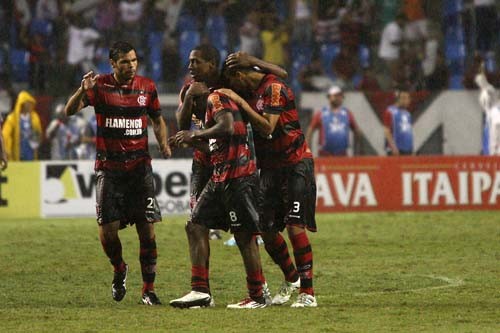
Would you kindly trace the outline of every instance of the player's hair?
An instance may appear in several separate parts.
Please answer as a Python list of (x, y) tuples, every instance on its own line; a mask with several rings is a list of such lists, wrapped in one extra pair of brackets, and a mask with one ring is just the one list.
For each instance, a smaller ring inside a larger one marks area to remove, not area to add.
[(212, 45), (210, 44), (201, 44), (197, 46), (191, 51), (199, 51), (203, 60), (210, 62), (218, 69), (220, 64), (220, 55), (219, 51)]
[(109, 59), (116, 61), (120, 58), (120, 54), (126, 54), (133, 50), (134, 51), (136, 51), (132, 44), (128, 42), (124, 41), (118, 41), (114, 43), (113, 44), (109, 51)]
[(394, 96), (396, 100), (400, 100), (399, 99), (402, 93), (409, 93), (410, 91), (407, 86), (402, 85), (402, 86), (397, 87), (394, 93)]

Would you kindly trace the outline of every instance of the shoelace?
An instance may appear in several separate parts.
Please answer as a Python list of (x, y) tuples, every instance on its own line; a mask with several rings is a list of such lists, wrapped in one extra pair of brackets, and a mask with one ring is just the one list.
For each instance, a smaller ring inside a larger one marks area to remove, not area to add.
[(291, 293), (292, 292), (294, 287), (293, 286), (292, 284), (288, 282), (284, 282), (280, 289), (279, 294), (283, 295), (287, 295)]
[(307, 294), (300, 294), (299, 297), (299, 302), (305, 304), (309, 304), (313, 302), (307, 297)]

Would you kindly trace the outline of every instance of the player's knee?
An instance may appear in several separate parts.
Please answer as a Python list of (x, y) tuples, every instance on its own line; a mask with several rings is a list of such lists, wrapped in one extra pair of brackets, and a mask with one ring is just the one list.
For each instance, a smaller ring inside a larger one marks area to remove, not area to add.
[(185, 230), (188, 236), (198, 238), (205, 237), (203, 236), (208, 235), (208, 229), (205, 227), (201, 225), (191, 222), (193, 221), (188, 221), (185, 226)]

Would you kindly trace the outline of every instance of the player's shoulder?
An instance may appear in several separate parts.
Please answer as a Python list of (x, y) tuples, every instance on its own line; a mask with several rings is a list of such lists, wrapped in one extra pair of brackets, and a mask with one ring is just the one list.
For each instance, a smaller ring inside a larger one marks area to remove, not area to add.
[(142, 89), (146, 90), (150, 92), (156, 91), (156, 86), (155, 82), (151, 79), (147, 77), (141, 76), (136, 76), (134, 79), (134, 84), (137, 84)]
[(107, 74), (99, 74), (96, 81), (98, 85), (101, 84), (101, 85), (105, 84), (110, 85), (114, 83), (113, 75), (109, 73), (105, 73)]
[(272, 87), (276, 87), (278, 86), (281, 88), (279, 89), (286, 88), (287, 88), (287, 86), (285, 82), (274, 74), (266, 74), (266, 75), (263, 81), (263, 84), (266, 88), (266, 90)]

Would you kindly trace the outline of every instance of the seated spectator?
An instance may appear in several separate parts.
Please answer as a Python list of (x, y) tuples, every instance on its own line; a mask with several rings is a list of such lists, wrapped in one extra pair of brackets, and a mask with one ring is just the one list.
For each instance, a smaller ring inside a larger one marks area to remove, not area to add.
[(360, 81), (357, 86), (356, 89), (362, 91), (376, 91), (381, 90), (381, 88), (376, 76), (372, 68), (373, 67), (365, 67), (362, 72), (362, 76)]
[(320, 44), (333, 44), (340, 43), (340, 25), (342, 18), (346, 11), (346, 9), (336, 2), (332, 4), (320, 2), (319, 4), (318, 17), (315, 28), (316, 31), (315, 36), (316, 43)]
[(40, 145), (42, 136), (42, 131), (41, 122), (38, 114), (35, 110), (36, 100), (32, 95), (25, 91), (21, 91), (18, 96), (13, 111), (7, 116), (2, 129), (2, 133), (5, 146), (5, 150), (9, 161), (29, 161), (38, 159), (38, 149)]
[(436, 63), (432, 72), (425, 75), (425, 88), (432, 91), (441, 90), (447, 89), (449, 85), (450, 72), (446, 63), (446, 59), (442, 53), (438, 53), (436, 60)]
[(427, 37), (427, 21), (426, 16), (424, 10), (424, 5), (422, 0), (404, 0), (403, 7), (403, 12), (407, 18), (407, 22), (405, 28), (405, 38), (412, 42), (417, 42), (425, 40)]
[(239, 30), (240, 47), (240, 51), (247, 53), (253, 56), (260, 57), (262, 52), (262, 48), (260, 36), (259, 18), (259, 14), (255, 11), (251, 11), (247, 16), (245, 20)]
[(346, 89), (354, 89), (352, 80), (357, 72), (358, 66), (359, 68), (358, 61), (357, 52), (353, 51), (353, 50), (346, 47), (342, 47), (340, 53), (334, 60), (332, 64), (332, 69), (334, 74), (337, 79), (337, 84)]
[(85, 122), (81, 116), (71, 117), (67, 117), (64, 113), (64, 104), (60, 104), (55, 107), (54, 118), (48, 125), (46, 133), (46, 138), (51, 142), (51, 160), (62, 160), (79, 159), (78, 148), (81, 143), (81, 133), (85, 124)]
[(45, 89), (45, 84), (49, 70), (49, 63), (50, 57), (49, 52), (45, 45), (44, 41), (44, 37), (40, 34), (36, 33), (32, 37), (29, 42), (28, 51), (29, 49), (30, 55), (29, 61), (30, 67), (30, 88), (35, 90), (42, 93)]
[(298, 76), (298, 79), (302, 89), (305, 91), (324, 91), (334, 84), (334, 81), (326, 74), (324, 69), (322, 65), (321, 59), (317, 58), (313, 58), (312, 62), (301, 69)]
[(38, 0), (36, 3), (35, 14), (35, 18), (39, 20), (43, 20), (52, 21), (56, 20), (60, 15), (61, 14), (59, 8), (58, 0)]
[(290, 24), (292, 28), (291, 40), (293, 45), (311, 46), (313, 38), (313, 28), (316, 22), (317, 9), (316, 7), (317, 1), (299, 0), (291, 0), (289, 10)]
[(495, 0), (474, 0), (476, 23), (476, 49), (485, 55), (491, 51), (492, 53), (495, 42), (495, 37), (498, 37), (496, 33), (498, 30), (498, 22), (497, 4)]
[(353, 53), (357, 52), (360, 44), (362, 31), (363, 27), (360, 21), (360, 18), (356, 16), (356, 12), (352, 10), (347, 10), (343, 16), (339, 27), (340, 31), (340, 35), (341, 47), (349, 49)]
[(96, 14), (95, 19), (95, 27), (103, 37), (106, 45), (110, 43), (113, 35), (116, 29), (116, 24), (118, 20), (118, 8), (115, 0), (104, 0), (98, 5)]

